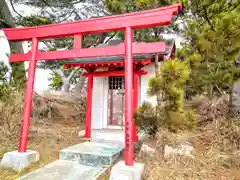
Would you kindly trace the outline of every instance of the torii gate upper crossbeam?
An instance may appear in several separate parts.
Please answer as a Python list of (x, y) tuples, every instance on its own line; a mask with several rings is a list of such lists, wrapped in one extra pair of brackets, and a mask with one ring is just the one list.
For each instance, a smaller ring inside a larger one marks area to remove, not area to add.
[(170, 24), (172, 21), (172, 16), (178, 13), (181, 8), (181, 4), (178, 4), (170, 6), (147, 11), (132, 13), (121, 15), (112, 16), (97, 18), (86, 20), (74, 22), (66, 23), (54, 24), (37, 27), (27, 27), (23, 28), (3, 29), (9, 41), (24, 41), (31, 40), (33, 36), (39, 39), (54, 38), (68, 36), (72, 36), (79, 33), (86, 34), (100, 33), (105, 32), (123, 30), (127, 27), (136, 28), (146, 28), (156, 26), (164, 26)]

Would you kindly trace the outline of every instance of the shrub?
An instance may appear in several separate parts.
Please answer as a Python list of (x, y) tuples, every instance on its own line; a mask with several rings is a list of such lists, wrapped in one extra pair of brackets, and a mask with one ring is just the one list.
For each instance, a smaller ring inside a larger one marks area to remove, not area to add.
[(154, 96), (158, 94), (161, 94), (163, 98), (165, 104), (164, 106), (166, 111), (171, 111), (175, 112), (175, 111), (179, 112), (182, 111), (183, 106), (184, 90), (184, 86), (188, 78), (189, 74), (188, 66), (184, 63), (176, 59), (174, 60), (170, 60), (166, 61), (161, 65), (160, 72), (160, 76), (154, 77), (150, 79), (149, 84), (148, 93), (150, 96)]
[(11, 85), (5, 84), (0, 84), (0, 101), (4, 101), (8, 100), (10, 95), (13, 90), (13, 87), (9, 86)]
[(4, 138), (4, 137), (8, 138), (12, 140), (18, 139), (19, 129), (20, 127), (21, 113), (23, 109), (23, 99), (24, 101), (23, 95), (24, 94), (19, 91), (11, 91), (10, 95), (8, 96), (8, 100), (6, 101), (0, 101), (1, 102), (0, 107), (0, 132), (2, 137)]
[(156, 112), (155, 108), (149, 103), (148, 102), (144, 102), (135, 112), (134, 116), (135, 124), (137, 125), (138, 131), (142, 131), (147, 134), (150, 135), (155, 135), (156, 132), (158, 127), (157, 125), (158, 125), (157, 119)]
[(164, 112), (162, 107), (161, 109), (160, 107), (160, 114), (161, 118), (157, 119), (156, 110), (150, 103), (145, 102), (137, 109), (134, 116), (135, 122), (137, 126), (139, 131), (143, 131), (149, 135), (155, 135), (159, 127), (160, 128), (166, 128), (172, 132), (177, 132), (180, 130), (191, 130), (195, 129), (197, 122), (196, 116), (194, 112), (193, 111), (179, 112), (170, 111)]
[(195, 112), (190, 111), (184, 112), (178, 112), (168, 111), (166, 114), (166, 116), (164, 122), (165, 127), (167, 127), (170, 131), (174, 132), (178, 132), (180, 130), (193, 130), (196, 126), (196, 121), (197, 123), (196, 117), (194, 113)]
[(161, 127), (163, 126), (168, 128), (170, 130), (176, 132), (179, 130), (190, 129), (194, 129), (196, 122), (196, 118), (193, 112), (184, 112), (183, 109), (184, 91), (184, 87), (189, 75), (188, 65), (176, 59), (172, 60), (165, 61), (162, 65), (160, 69), (160, 75), (150, 79), (148, 92), (150, 96), (154, 96), (160, 94), (162, 98), (163, 102), (163, 106), (156, 108), (157, 110), (162, 112), (157, 112), (157, 115), (159, 115), (158, 119), (161, 119), (158, 122)]
[(192, 130), (196, 128), (197, 122), (197, 118), (195, 112), (191, 111), (187, 111), (185, 114), (185, 119), (187, 124), (186, 125), (186, 126), (188, 130)]

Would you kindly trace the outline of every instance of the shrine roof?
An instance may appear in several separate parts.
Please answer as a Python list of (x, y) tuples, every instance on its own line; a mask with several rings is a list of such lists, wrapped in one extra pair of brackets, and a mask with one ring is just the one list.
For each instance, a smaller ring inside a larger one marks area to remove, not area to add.
[[(74, 67), (80, 67), (97, 66), (101, 66), (106, 67), (114, 65), (120, 66), (124, 64), (124, 57), (123, 55), (121, 56), (106, 56), (100, 57), (80, 58), (76, 58), (72, 60), (65, 61), (65, 68)], [(135, 64), (140, 64), (145, 65), (150, 63), (154, 59), (154, 55), (158, 54), (161, 58), (159, 59), (169, 59), (172, 55), (175, 44), (174, 40), (172, 40), (167, 42), (165, 46), (165, 50), (161, 52), (149, 54), (133, 54), (133, 57)], [(100, 44), (95, 48), (101, 48), (110, 46), (114, 46), (123, 45), (123, 40), (112, 40), (105, 44)], [(132, 42), (135, 44), (141, 44), (141, 42), (137, 43), (138, 42)]]

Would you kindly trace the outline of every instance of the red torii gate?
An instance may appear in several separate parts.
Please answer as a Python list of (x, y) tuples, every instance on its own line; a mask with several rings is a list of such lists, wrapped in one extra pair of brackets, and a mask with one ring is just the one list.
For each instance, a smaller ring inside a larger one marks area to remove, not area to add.
[[(133, 123), (133, 105), (132, 107), (133, 100), (132, 96), (133, 82), (133, 54), (157, 53), (161, 52), (162, 43), (153, 43), (133, 44), (132, 42), (133, 34), (132, 33), (133, 29), (142, 28), (149, 28), (155, 26), (164, 26), (170, 24), (172, 21), (172, 17), (180, 11), (182, 7), (181, 3), (178, 4), (146, 11), (132, 13), (114, 16), (105, 17), (68, 23), (55, 24), (36, 27), (14, 28), (10, 28), (3, 29), (9, 41), (32, 41), (32, 51), (25, 54), (11, 54), (9, 62), (20, 62), (29, 61), (28, 78), (25, 95), (24, 106), (21, 129), (20, 141), (18, 151), (22, 153), (26, 152), (28, 137), (28, 133), (30, 121), (30, 115), (32, 107), (32, 100), (36, 66), (36, 62), (39, 60), (58, 60), (74, 58), (99, 57), (102, 56), (116, 56), (125, 55), (125, 91), (125, 159), (126, 165), (133, 166), (134, 152), (132, 139)], [(89, 34), (100, 33), (114, 31), (118, 31), (121, 30), (125, 31), (125, 41), (124, 46), (97, 48), (88, 48), (86, 49), (82, 48), (82, 36)], [(50, 38), (66, 37), (67, 36), (74, 36), (74, 47), (70, 50), (45, 52), (38, 51), (38, 45), (40, 40)]]

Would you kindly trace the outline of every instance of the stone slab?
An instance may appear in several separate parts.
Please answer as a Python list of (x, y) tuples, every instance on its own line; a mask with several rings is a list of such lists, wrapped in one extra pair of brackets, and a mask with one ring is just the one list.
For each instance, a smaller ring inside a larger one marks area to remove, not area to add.
[(1, 162), (0, 166), (3, 168), (11, 168), (17, 171), (22, 171), (32, 163), (37, 162), (39, 159), (39, 153), (36, 151), (28, 150), (24, 153), (19, 153), (18, 151), (14, 151), (5, 153)]
[(91, 140), (92, 139), (94, 141), (102, 141), (117, 142), (121, 142), (123, 145), (125, 141), (125, 135), (124, 130), (118, 129), (100, 129), (98, 130), (92, 130)]
[(116, 143), (104, 142), (83, 142), (85, 143), (78, 144), (62, 150), (60, 152), (60, 159), (63, 160), (68, 160), (91, 166), (108, 166), (114, 163), (120, 155), (120, 154), (123, 149), (123, 148), (120, 144)]
[(124, 161), (120, 161), (112, 168), (111, 173), (110, 180), (141, 180), (142, 175), (144, 171), (144, 164), (138, 163), (134, 163), (134, 165), (132, 166), (126, 166)]
[(58, 160), (40, 169), (35, 172), (28, 174), (18, 179), (19, 180), (96, 180), (101, 174), (105, 172), (106, 168), (98, 168), (89, 166), (85, 166), (72, 161)]

